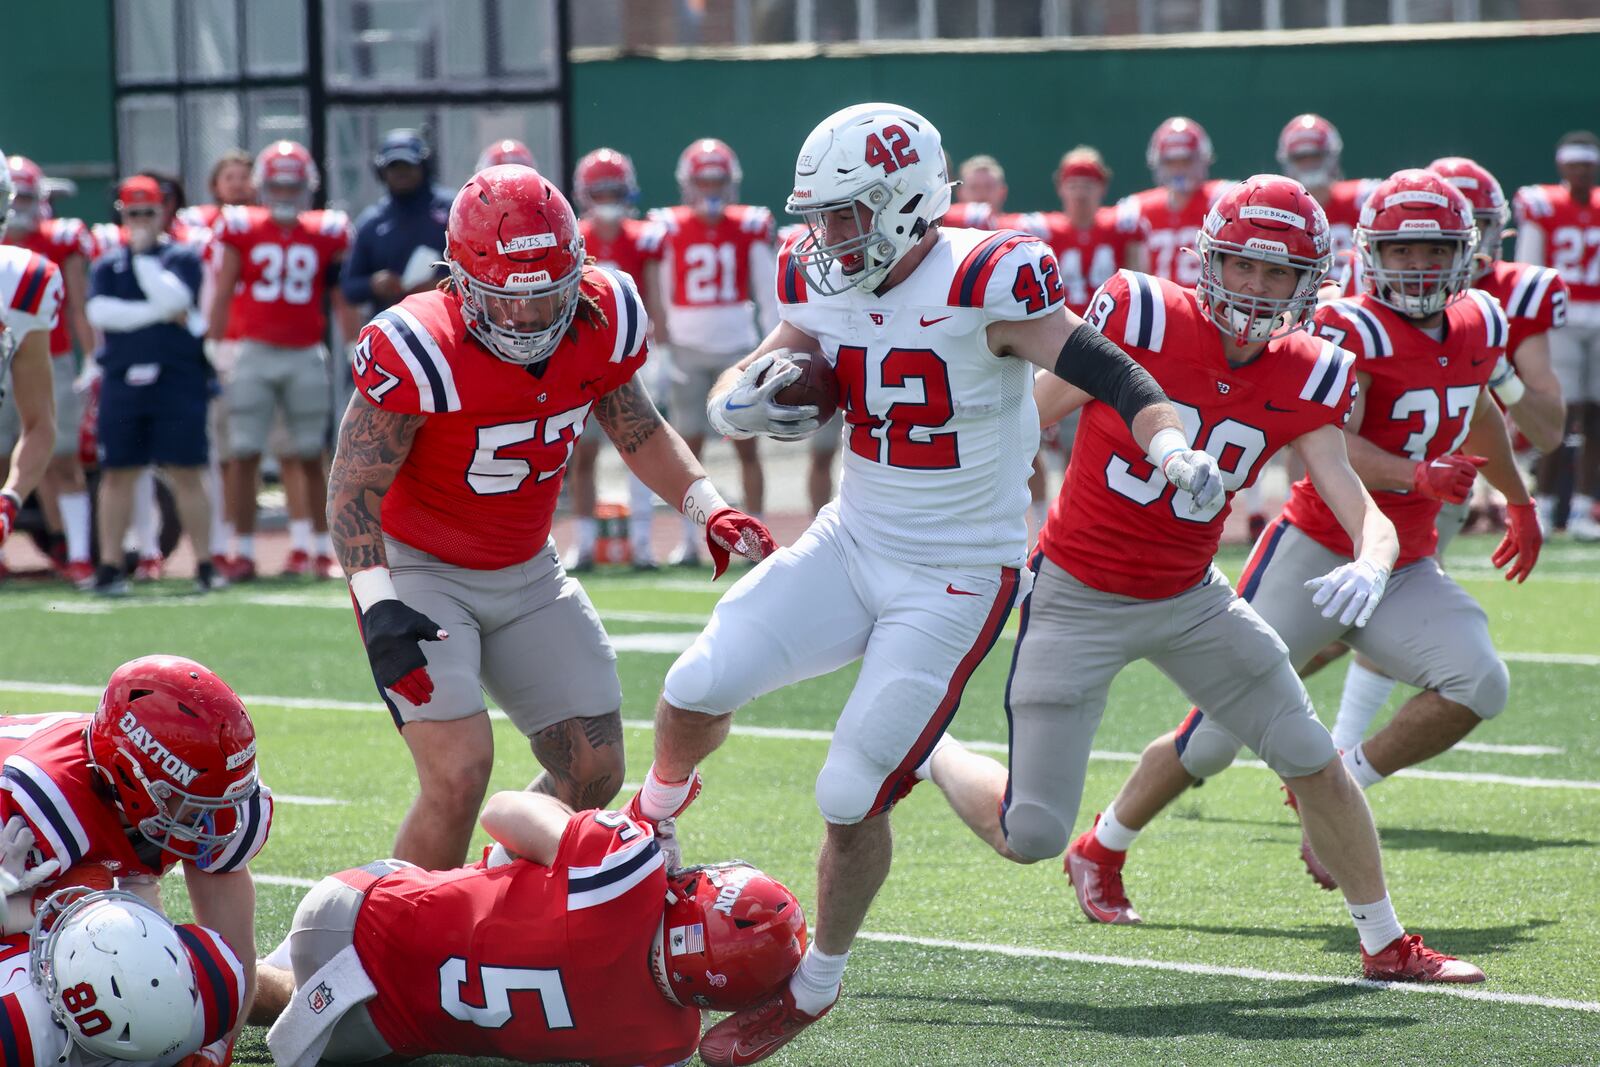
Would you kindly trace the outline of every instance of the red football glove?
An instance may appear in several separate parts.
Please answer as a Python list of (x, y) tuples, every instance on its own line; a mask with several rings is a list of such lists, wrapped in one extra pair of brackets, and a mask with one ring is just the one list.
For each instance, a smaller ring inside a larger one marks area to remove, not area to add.
[(1453, 454), (1418, 463), (1413, 471), (1413, 488), (1424, 497), (1453, 504), (1463, 503), (1469, 496), (1479, 468), (1488, 462), (1487, 457)]
[(706, 533), (708, 548), (714, 564), (714, 581), (724, 573), (734, 552), (754, 562), (758, 562), (775, 551), (777, 546), (770, 532), (761, 521), (730, 507), (725, 507), (714, 512), (707, 518)]
[(1492, 565), (1497, 568), (1510, 566), (1505, 571), (1505, 580), (1523, 582), (1535, 567), (1542, 545), (1542, 532), (1534, 503), (1507, 505), (1507, 528), (1504, 538), (1491, 557)]
[(20, 501), (11, 490), (0, 491), (0, 544), (2, 546), (13, 530), (17, 514), (20, 507)]

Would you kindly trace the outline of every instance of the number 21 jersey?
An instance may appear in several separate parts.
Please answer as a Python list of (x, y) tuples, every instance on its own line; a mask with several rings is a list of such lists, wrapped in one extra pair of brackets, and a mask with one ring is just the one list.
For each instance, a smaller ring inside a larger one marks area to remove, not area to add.
[(1038, 414), (1032, 396), (1033, 367), (1020, 359), (996, 356), (987, 345), (986, 328), (991, 322), (1042, 317), (1060, 312), (1063, 294), (1057, 262), (1047, 246), (1028, 234), (941, 227), (937, 240), (911, 274), (881, 296), (854, 289), (829, 297), (811, 290), (788, 246), (779, 255), (777, 282), (780, 317), (814, 338), (835, 368), (846, 426), (838, 510), (845, 528), (858, 540), (897, 560), (948, 566), (1021, 565), (1026, 553), (1027, 480), (1038, 444)]

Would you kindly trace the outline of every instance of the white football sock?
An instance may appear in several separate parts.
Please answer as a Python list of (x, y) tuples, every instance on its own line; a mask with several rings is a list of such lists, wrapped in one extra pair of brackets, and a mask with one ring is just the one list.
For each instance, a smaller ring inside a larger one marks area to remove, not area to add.
[(1369, 953), (1375, 953), (1405, 934), (1398, 920), (1390, 899), (1387, 895), (1375, 903), (1363, 905), (1347, 905), (1353, 921), (1358, 931), (1363, 948)]
[(237, 545), (236, 552), (237, 558), (250, 561), (255, 561), (255, 534), (238, 534), (236, 540)]
[(830, 955), (822, 952), (812, 943), (807, 949), (801, 963), (790, 981), (790, 990), (798, 1009), (810, 1015), (817, 1015), (837, 1000), (843, 975), (849, 956), (849, 951), (838, 955)]
[(1396, 684), (1395, 680), (1363, 666), (1353, 658), (1348, 667), (1342, 696), (1332, 733), (1335, 746), (1345, 752), (1362, 742), (1372, 721), (1388, 700)]
[(1375, 770), (1367, 759), (1364, 750), (1364, 743), (1343, 752), (1342, 759), (1347, 769), (1359, 786), (1365, 790), (1383, 780), (1385, 775)]
[(1109, 851), (1126, 852), (1142, 831), (1129, 828), (1119, 822), (1115, 816), (1114, 803), (1108, 804), (1095, 828), (1094, 835), (1096, 840)]
[(915, 768), (914, 775), (918, 780), (925, 781), (932, 779), (931, 764), (938, 753), (950, 744), (956, 744), (955, 740), (947, 734), (943, 734), (937, 742), (927, 758)]
[(598, 520), (592, 516), (586, 517), (578, 517), (576, 522), (577, 530), (578, 550), (580, 557), (593, 556), (598, 536)]
[(681, 782), (672, 783), (664, 782), (657, 775), (653, 764), (644, 779), (640, 797), (640, 809), (646, 818), (653, 820), (664, 819), (673, 814), (688, 797), (693, 779), (693, 772)]
[(315, 553), (320, 556), (332, 556), (333, 550), (330, 532), (324, 531), (313, 535)]
[(290, 519), (288, 524), (290, 540), (292, 550), (310, 553), (312, 546), (311, 542), (312, 524), (310, 518), (304, 519)]
[(652, 533), (655, 495), (651, 489), (630, 472), (629, 485), (629, 539), (633, 562), (638, 563), (654, 563)]
[(226, 510), (222, 486), (221, 472), (214, 454), (213, 458), (203, 478), (204, 486), (210, 504), (211, 518), (211, 551), (213, 555), (221, 555), (227, 553), (233, 533), (232, 523), (226, 518)]
[(147, 467), (138, 477), (134, 492), (132, 516), (129, 535), (133, 542), (131, 547), (143, 559), (160, 558), (159, 536), (161, 517), (156, 497), (155, 474)]
[(90, 504), (87, 492), (62, 493), (58, 499), (67, 547), (68, 563), (89, 561), (90, 535)]

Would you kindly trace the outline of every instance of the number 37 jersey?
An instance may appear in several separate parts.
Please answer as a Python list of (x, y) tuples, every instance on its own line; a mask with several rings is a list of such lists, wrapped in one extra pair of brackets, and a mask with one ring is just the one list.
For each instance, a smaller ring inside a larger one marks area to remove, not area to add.
[(995, 356), (987, 345), (986, 328), (991, 322), (1042, 317), (1059, 312), (1064, 295), (1056, 260), (1047, 245), (1024, 233), (942, 228), (927, 255), (905, 280), (880, 296), (854, 289), (830, 297), (811, 290), (788, 245), (779, 255), (777, 281), (780, 317), (819, 342), (823, 355), (835, 365), (845, 422), (844, 457), (838, 507), (843, 525), (854, 537), (896, 560), (946, 566), (1020, 565), (1026, 554), (1027, 479), (1038, 444), (1038, 414), (1032, 396), (1033, 366), (1016, 358)]

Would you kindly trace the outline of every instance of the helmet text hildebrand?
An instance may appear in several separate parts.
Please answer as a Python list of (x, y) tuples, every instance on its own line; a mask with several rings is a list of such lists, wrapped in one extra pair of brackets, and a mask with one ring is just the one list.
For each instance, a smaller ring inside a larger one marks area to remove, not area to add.
[(506, 254), (556, 246), (557, 239), (554, 233), (548, 233), (532, 234), (515, 237), (508, 241), (497, 240), (496, 245), (498, 253)]
[(164, 744), (141, 725), (132, 711), (126, 711), (119, 722), (119, 727), (139, 751), (159, 765), (163, 772), (187, 788), (198, 776), (198, 772), (169, 750)]
[(1426, 190), (1413, 189), (1397, 191), (1384, 198), (1383, 207), (1385, 209), (1409, 203), (1420, 203), (1440, 207), (1450, 207), (1450, 202), (1445, 196)]
[(1239, 215), (1240, 219), (1261, 219), (1279, 222), (1302, 229), (1306, 228), (1308, 224), (1304, 216), (1291, 211), (1264, 205), (1247, 205), (1241, 208)]

